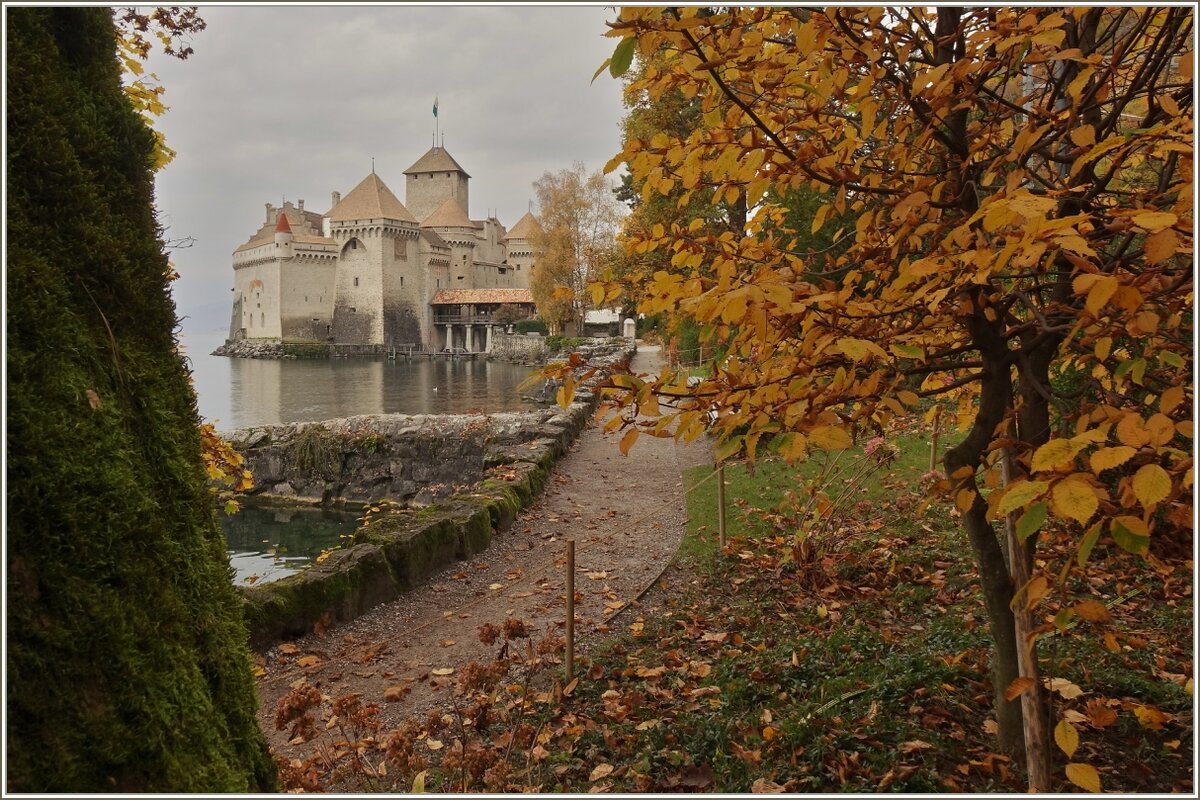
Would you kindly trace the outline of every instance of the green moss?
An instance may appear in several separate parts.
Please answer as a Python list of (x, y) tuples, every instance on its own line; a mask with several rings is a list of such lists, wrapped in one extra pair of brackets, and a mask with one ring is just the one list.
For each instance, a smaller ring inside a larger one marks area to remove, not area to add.
[(110, 10), (98, 8), (27, 7), (7, 15), (8, 85), (7, 367), (8, 395), (7, 790), (14, 792), (261, 792), (276, 788), (275, 767), (255, 719), (256, 700), (242, 615), (201, 465), (196, 400), (173, 336), (176, 315), (168, 292), (167, 265), (152, 208), (151, 133), (132, 111), (121, 89)]

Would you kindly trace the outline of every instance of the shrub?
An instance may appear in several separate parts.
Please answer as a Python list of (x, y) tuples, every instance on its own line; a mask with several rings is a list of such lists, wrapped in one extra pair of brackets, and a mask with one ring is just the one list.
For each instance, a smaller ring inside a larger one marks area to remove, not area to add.
[(515, 331), (520, 334), (538, 333), (544, 336), (548, 335), (549, 331), (548, 327), (544, 321), (540, 319), (525, 320), (517, 321), (514, 326)]

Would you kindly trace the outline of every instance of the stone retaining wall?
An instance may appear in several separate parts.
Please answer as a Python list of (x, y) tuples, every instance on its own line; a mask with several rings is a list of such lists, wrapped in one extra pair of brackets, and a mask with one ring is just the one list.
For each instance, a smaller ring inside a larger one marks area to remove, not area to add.
[[(428, 496), (435, 502), (423, 508), (411, 508), (379, 518), (355, 532), (351, 546), (334, 552), (323, 562), (273, 583), (241, 588), (252, 646), (261, 650), (282, 637), (304, 634), (320, 621), (349, 621), (377, 604), (392, 601), (456, 559), (467, 558), (485, 549), (493, 536), (507, 529), (518, 513), (543, 490), (551, 469), (590, 420), (598, 400), (592, 390), (599, 377), (580, 384), (570, 408), (483, 416), (410, 417), (403, 415), (366, 416), (301, 425), (246, 429), (229, 433), (253, 466), (259, 458), (265, 466), (255, 481), (280, 479), (272, 488), (294, 480), (303, 487), (322, 486), (322, 499), (355, 499), (355, 492), (365, 492), (364, 499), (383, 499), (387, 493), (372, 494), (372, 487), (389, 487), (394, 493), (416, 482), (417, 466), (405, 463), (405, 452), (417, 453), (440, 436), (442, 451), (422, 466), (435, 476), (458, 470), (448, 493)], [(337, 453), (338, 474), (330, 480), (335, 459), (325, 462), (331, 471), (305, 484), (295, 468), (298, 446), (318, 465), (320, 453)], [(595, 357), (594, 363), (628, 362), (635, 350), (631, 339), (610, 346), (609, 354)], [(326, 451), (312, 445), (323, 436), (333, 437), (335, 445)], [(473, 469), (470, 488), (463, 488), (463, 469)], [(422, 488), (407, 501), (410, 506), (420, 505)], [(294, 484), (295, 498), (319, 499), (312, 494), (301, 495)], [(443, 451), (449, 466), (439, 463)], [(353, 442), (356, 450), (343, 450)]]
[(498, 360), (519, 363), (543, 363), (548, 353), (545, 336), (537, 335), (500, 333), (493, 331), (488, 357)]

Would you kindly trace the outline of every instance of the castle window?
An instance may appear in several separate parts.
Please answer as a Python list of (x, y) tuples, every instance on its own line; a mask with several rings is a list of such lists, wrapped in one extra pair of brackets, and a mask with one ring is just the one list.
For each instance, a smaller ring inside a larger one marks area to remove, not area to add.
[(350, 313), (356, 313), (356, 307), (350, 307), (349, 310)]
[(352, 249), (357, 249), (357, 240), (352, 239), (349, 244), (351, 250)]
[(354, 285), (355, 287), (359, 286), (359, 279), (360, 278), (356, 277), (354, 279)]
[(400, 278), (400, 283), (401, 289), (404, 285), (404, 278), (402, 275)]
[(265, 313), (261, 313), (263, 314), (260, 314), (260, 324), (261, 326), (265, 326)]

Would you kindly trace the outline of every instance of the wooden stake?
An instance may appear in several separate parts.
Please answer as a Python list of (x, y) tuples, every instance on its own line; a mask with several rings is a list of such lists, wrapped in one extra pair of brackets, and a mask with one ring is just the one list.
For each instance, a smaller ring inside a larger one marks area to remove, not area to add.
[(718, 493), (718, 510), (719, 518), (718, 523), (719, 543), (720, 547), (724, 548), (726, 543), (726, 506), (724, 465), (722, 464), (717, 467), (718, 477), (718, 485), (717, 489)]
[(574, 663), (574, 608), (575, 548), (575, 542), (572, 538), (566, 541), (567, 551), (566, 567), (567, 571), (566, 580), (566, 675), (568, 683), (573, 679)]
[[(1019, 676), (1033, 679), (1033, 686), (1021, 694), (1023, 728), (1028, 786), (1031, 792), (1045, 793), (1050, 790), (1049, 758), (1049, 745), (1043, 723), (1045, 718), (1044, 693), (1040, 680), (1035, 645), (1030, 643), (1033, 622), (1023, 595), (1014, 610), (1014, 622), (1018, 653)], [(1030, 565), (1025, 554), (1025, 548), (1016, 535), (1016, 512), (1010, 512), (1005, 519), (1005, 531), (1011, 575), (1015, 589), (1023, 588), (1031, 579)], [(1001, 454), (1002, 485), (1007, 487), (1011, 480), (1011, 452), (1005, 447)]]
[(934, 415), (929, 469), (930, 473), (936, 470), (937, 465), (938, 443), (941, 413), (938, 413)]

